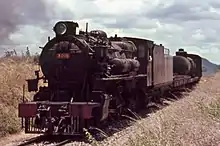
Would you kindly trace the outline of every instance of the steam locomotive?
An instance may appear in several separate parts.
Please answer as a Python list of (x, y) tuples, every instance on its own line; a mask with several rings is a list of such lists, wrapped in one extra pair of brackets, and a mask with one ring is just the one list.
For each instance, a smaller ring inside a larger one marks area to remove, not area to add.
[[(133, 111), (138, 111), (142, 109), (152, 100), (156, 99), (172, 89), (194, 84), (198, 83), (202, 75), (201, 57), (195, 54), (189, 54), (182, 49), (176, 52), (176, 56), (171, 56), (168, 49), (161, 44), (155, 44), (152, 40), (130, 37), (119, 37), (116, 35), (113, 37), (108, 37), (104, 31), (100, 30), (93, 30), (88, 33), (88, 23), (86, 26), (86, 31), (80, 31), (78, 35), (75, 30), (79, 27), (78, 23), (70, 21), (58, 21), (53, 28), (55, 34), (54, 38), (49, 39), (43, 48), (39, 58), (39, 63), (43, 76), (40, 76), (39, 70), (35, 72), (36, 78), (27, 80), (29, 92), (36, 92), (32, 101), (25, 101), (19, 104), (18, 112), (23, 121), (24, 127), (26, 133), (38, 133), (70, 135), (78, 135), (82, 134), (83, 128), (87, 128), (92, 125), (95, 126), (105, 121), (118, 116), (124, 113), (129, 109)], [(47, 85), (39, 87), (39, 80), (43, 80)]]

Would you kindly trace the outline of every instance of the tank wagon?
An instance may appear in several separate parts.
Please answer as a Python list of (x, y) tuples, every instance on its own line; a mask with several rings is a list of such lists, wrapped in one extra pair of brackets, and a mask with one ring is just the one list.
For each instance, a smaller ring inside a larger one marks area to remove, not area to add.
[[(201, 57), (195, 54), (189, 54), (182, 49), (178, 49), (175, 56), (170, 55), (169, 50), (161, 44), (157, 44), (152, 40), (130, 37), (119, 37), (116, 35), (113, 37), (108, 37), (104, 31), (100, 30), (96, 30), (88, 31), (88, 24), (85, 31), (81, 31), (76, 35), (76, 28), (79, 27), (78, 23), (70, 21), (60, 21), (55, 24), (54, 28), (55, 36), (45, 44), (40, 55), (39, 62), (43, 75), (40, 77), (39, 70), (35, 72), (36, 78), (27, 80), (29, 92), (36, 92), (32, 101), (25, 101), (19, 104), (18, 111), (19, 115), (22, 119), (26, 133), (37, 133), (69, 135), (81, 135), (84, 128), (89, 128), (110, 119), (121, 115), (129, 109), (134, 111), (138, 111), (145, 107), (150, 101), (170, 90), (197, 83), (200, 79), (202, 75)], [(39, 86), (39, 80), (43, 80), (47, 85), (43, 86)]]

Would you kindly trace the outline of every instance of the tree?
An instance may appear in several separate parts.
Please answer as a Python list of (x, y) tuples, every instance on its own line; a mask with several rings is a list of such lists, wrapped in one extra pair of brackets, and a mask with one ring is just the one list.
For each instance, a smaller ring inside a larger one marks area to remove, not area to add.
[(31, 55), (29, 49), (29, 47), (27, 47), (26, 53), (26, 57), (30, 57)]
[(6, 51), (5, 53), (5, 57), (8, 57), (17, 56), (17, 51), (16, 53), (15, 49), (12, 51)]
[(12, 51), (14, 51), (14, 55), (17, 56), (17, 53), (15, 49)]

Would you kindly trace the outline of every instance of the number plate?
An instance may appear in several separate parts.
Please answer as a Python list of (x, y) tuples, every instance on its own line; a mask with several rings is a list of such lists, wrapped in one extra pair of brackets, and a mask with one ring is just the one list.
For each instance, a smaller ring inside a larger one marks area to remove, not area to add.
[(57, 53), (56, 56), (56, 58), (61, 59), (69, 59), (70, 58), (70, 54), (68, 53)]

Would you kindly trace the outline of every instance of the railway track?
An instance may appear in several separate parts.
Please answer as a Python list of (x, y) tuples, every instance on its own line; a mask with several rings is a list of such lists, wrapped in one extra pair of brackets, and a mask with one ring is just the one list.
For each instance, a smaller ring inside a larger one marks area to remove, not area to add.
[(39, 136), (29, 139), (26, 140), (21, 142), (21, 143), (18, 144), (18, 146), (23, 146), (38, 145), (47, 145), (60, 146), (64, 145), (68, 143), (70, 143), (74, 140), (75, 140), (77, 139), (73, 139), (69, 137), (63, 136), (52, 136), (43, 135)]
[(19, 144), (17, 145), (20, 146), (25, 146), (35, 143), (39, 142), (43, 140), (44, 137), (45, 139), (45, 136), (36, 136), (38, 137), (31, 138), (26, 140)]

